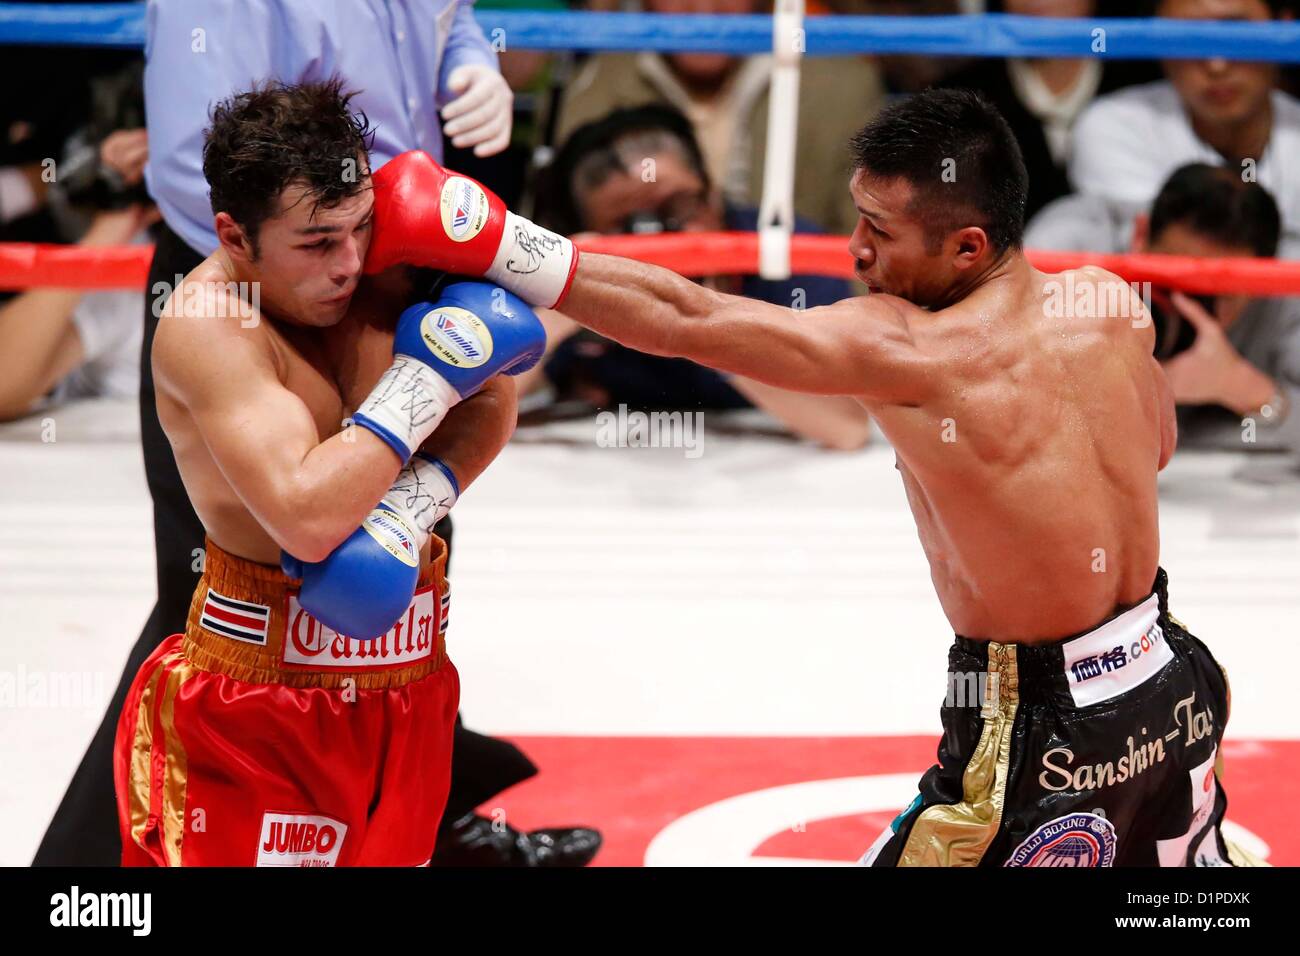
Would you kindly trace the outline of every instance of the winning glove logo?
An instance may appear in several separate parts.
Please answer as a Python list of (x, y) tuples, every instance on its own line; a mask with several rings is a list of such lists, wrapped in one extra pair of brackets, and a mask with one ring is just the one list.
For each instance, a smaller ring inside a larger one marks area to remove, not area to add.
[(457, 368), (476, 368), (483, 365), (492, 356), (492, 342), (491, 335), (485, 323), (469, 311), (455, 307), (442, 307), (427, 313), (421, 321), (422, 336), (427, 347), (446, 363)]
[(376, 508), (364, 520), (361, 527), (391, 555), (411, 567), (417, 567), (419, 562), (419, 551), (415, 533), (404, 520), (392, 511), (382, 508)]
[(440, 210), (445, 233), (456, 242), (465, 242), (474, 238), (480, 233), (487, 221), (489, 205), (481, 188), (471, 181), (462, 177), (451, 177), (443, 185), (440, 200)]

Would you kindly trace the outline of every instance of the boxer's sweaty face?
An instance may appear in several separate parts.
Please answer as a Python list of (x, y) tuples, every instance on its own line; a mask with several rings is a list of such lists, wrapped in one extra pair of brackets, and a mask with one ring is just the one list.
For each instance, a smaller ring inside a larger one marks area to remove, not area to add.
[(924, 225), (909, 208), (914, 194), (912, 185), (902, 178), (886, 179), (872, 177), (867, 170), (857, 170), (850, 181), (850, 191), (858, 212), (858, 223), (850, 239), (850, 251), (855, 259), (855, 274), (871, 291), (895, 295), (925, 307), (941, 300), (952, 281), (951, 271), (927, 241)]
[(306, 326), (327, 327), (338, 323), (346, 313), (361, 276), (362, 267), (370, 240), (374, 192), (368, 187), (330, 207), (317, 204), (301, 185), (291, 185), (282, 192), (280, 214), (265, 221), (259, 233), (259, 256), (250, 264), (261, 284), (262, 305), (274, 317)]

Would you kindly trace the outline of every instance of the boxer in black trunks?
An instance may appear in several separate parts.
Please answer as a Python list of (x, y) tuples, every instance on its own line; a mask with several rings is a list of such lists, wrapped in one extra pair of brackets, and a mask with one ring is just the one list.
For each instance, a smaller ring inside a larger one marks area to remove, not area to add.
[(496, 196), (474, 194), (496, 224), (464, 244), (436, 221), (436, 197), (460, 182), (430, 162), (412, 162), (402, 171), (404, 203), (377, 217), (376, 243), (398, 260), (485, 274), (534, 304), (553, 307), (607, 337), (645, 353), (679, 357), (797, 392), (854, 396), (868, 410), (891, 441), (940, 602), (958, 637), (949, 657), (952, 674), (971, 678), (976, 694), (944, 705), (940, 763), (923, 777), (918, 797), (878, 839), (863, 861), (883, 865), (1174, 865), (1248, 862), (1221, 835), (1226, 799), (1214, 769), (1228, 713), (1227, 680), (1207, 649), (1171, 616), (1159, 553), (1157, 478), (1177, 443), (1173, 396), (1153, 353), (1155, 331), (1140, 298), (1119, 277), (1092, 267), (1052, 276), (1033, 269), (1021, 250), (1027, 176), (1015, 139), (1000, 114), (972, 92), (945, 90), (923, 92), (886, 109), (854, 138), (850, 192), (861, 217), (849, 244), (859, 278), (875, 293), (800, 311), (711, 291), (665, 269), (612, 256), (577, 254), (570, 242), (505, 211)]

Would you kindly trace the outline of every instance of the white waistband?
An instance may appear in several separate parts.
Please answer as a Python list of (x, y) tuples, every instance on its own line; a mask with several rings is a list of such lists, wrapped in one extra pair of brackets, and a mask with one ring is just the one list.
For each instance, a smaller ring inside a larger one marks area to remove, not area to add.
[(1090, 632), (1063, 645), (1064, 670), (1075, 705), (1082, 707), (1115, 697), (1144, 683), (1173, 659), (1173, 653), (1157, 620), (1159, 616), (1158, 596), (1153, 594), (1139, 605), (1108, 621)]

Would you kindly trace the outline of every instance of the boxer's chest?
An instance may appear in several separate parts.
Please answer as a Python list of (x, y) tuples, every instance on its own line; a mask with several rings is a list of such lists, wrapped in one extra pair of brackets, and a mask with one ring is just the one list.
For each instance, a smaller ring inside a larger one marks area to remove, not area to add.
[(364, 400), (392, 361), (392, 331), (368, 326), (322, 331), (313, 336), (283, 337), (284, 386), (301, 399), (316, 425), (319, 439), (323, 441), (342, 430), (348, 418)]

